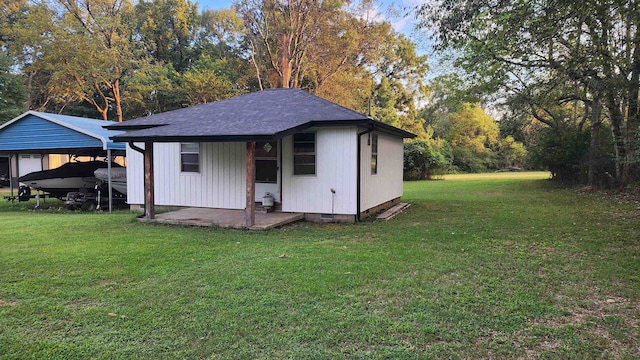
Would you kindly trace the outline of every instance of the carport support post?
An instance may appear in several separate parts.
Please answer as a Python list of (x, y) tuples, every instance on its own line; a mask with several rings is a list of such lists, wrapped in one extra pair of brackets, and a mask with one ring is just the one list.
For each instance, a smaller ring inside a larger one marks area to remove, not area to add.
[(111, 172), (112, 168), (111, 163), (111, 151), (109, 148), (107, 151), (107, 158), (108, 164), (107, 162), (108, 168), (108, 194), (109, 198), (108, 199), (109, 211), (111, 214), (112, 210), (112, 198), (113, 200), (112, 185)]
[(246, 224), (247, 227), (252, 227), (255, 222), (255, 152), (256, 142), (247, 142), (246, 145), (246, 206), (245, 208)]
[(13, 154), (9, 154), (9, 177), (10, 185), (11, 199), (13, 205), (14, 197), (14, 184), (13, 163)]
[(144, 161), (144, 186), (145, 208), (145, 218), (149, 220), (154, 219), (155, 215), (155, 210), (154, 206), (155, 202), (154, 195), (154, 178), (153, 155), (153, 142), (145, 142)]

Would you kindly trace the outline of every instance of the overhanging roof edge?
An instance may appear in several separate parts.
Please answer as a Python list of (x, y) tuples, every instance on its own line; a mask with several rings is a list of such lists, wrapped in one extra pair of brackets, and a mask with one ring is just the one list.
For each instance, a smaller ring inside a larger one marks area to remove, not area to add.
[(252, 135), (226, 135), (194, 136), (129, 136), (123, 135), (110, 137), (115, 143), (142, 142), (159, 142), (157, 143), (166, 142), (238, 142), (253, 141), (276, 140), (276, 134), (262, 134), (260, 135), (254, 134)]
[[(55, 124), (59, 126), (63, 127), (97, 140), (103, 145), (99, 147), (91, 147), (94, 149), (99, 149), (103, 151), (110, 150), (123, 151), (127, 148), (122, 144), (111, 141), (110, 136), (104, 136), (94, 132), (68, 123), (50, 116), (47, 113), (29, 110), (0, 125), (0, 132), (4, 129), (14, 124), (30, 115)], [(38, 153), (53, 153), (50, 151), (58, 151), (62, 148), (52, 148), (46, 149), (42, 148), (13, 150), (3, 150), (3, 153), (33, 152)], [(76, 117), (65, 115), (59, 115), (64, 117), (76, 118), (82, 121), (101, 121), (103, 120), (96, 119)], [(87, 148), (77, 147), (72, 149), (89, 149)], [(67, 151), (71, 150), (71, 148), (63, 148)], [(105, 129), (111, 131), (117, 131), (115, 130)], [(123, 134), (122, 130), (118, 130)]]
[[(92, 137), (101, 141), (103, 145), (103, 150), (107, 150), (107, 139), (106, 139), (99, 135), (94, 133), (63, 122), (48, 116), (44, 113), (34, 112), (33, 116), (34, 115), (40, 117), (44, 119), (78, 132)], [(89, 119), (92, 120), (96, 120), (101, 121), (96, 119)]]
[(1, 125), (0, 126), (0, 130), (14, 123), (28, 115), (31, 115), (38, 116), (36, 111), (30, 110), (26, 112), (25, 112), (10, 120)]

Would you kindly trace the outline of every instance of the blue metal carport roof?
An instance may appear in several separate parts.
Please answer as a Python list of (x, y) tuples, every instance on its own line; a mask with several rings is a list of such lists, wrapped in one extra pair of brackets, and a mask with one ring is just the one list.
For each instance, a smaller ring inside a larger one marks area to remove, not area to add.
[(39, 153), (48, 153), (90, 155), (95, 156), (103, 154), (108, 150), (125, 152), (125, 143), (114, 143), (109, 137), (124, 133), (122, 131), (106, 129), (102, 126), (117, 124), (115, 122), (33, 111), (29, 111), (0, 126), (0, 153), (18, 153), (22, 152)]

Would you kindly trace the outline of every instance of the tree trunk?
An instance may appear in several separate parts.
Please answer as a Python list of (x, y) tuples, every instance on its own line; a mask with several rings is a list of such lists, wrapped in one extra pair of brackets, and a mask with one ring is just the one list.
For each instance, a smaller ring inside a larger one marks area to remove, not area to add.
[(114, 67), (114, 77), (115, 79), (112, 84), (111, 88), (113, 95), (113, 99), (115, 107), (116, 113), (116, 117), (118, 122), (122, 122), (123, 120), (122, 106), (121, 101), (121, 97), (119, 85), (120, 85), (119, 80), (121, 75), (119, 66)]
[(590, 143), (588, 165), (587, 186), (596, 187), (596, 174), (597, 160), (600, 156), (599, 141), (600, 129), (599, 129), (601, 110), (602, 106), (598, 95), (596, 95), (591, 103), (590, 125)]
[(113, 93), (116, 112), (117, 121), (121, 122), (123, 121), (123, 117), (121, 100), (121, 96), (119, 86), (119, 79), (116, 79), (113, 85), (112, 91)]
[(144, 173), (144, 190), (145, 212), (145, 218), (150, 220), (155, 218), (155, 201), (154, 178), (154, 153), (153, 142), (145, 142), (145, 149), (143, 157)]
[(251, 50), (251, 60), (254, 65), (255, 71), (256, 71), (256, 75), (258, 82), (260, 91), (264, 90), (262, 82), (261, 75), (258, 64), (256, 60), (256, 52), (258, 51), (258, 47), (255, 45), (254, 40), (253, 38), (250, 38)]
[(251, 228), (255, 223), (255, 152), (256, 142), (246, 142), (246, 200), (245, 211), (246, 227)]
[[(622, 127), (624, 123), (623, 115), (617, 103), (615, 95), (609, 92), (606, 96), (607, 108), (609, 111), (612, 135), (613, 136), (615, 153), (615, 166), (616, 172), (615, 177), (616, 185), (621, 185), (623, 178), (624, 159), (626, 158), (624, 136), (622, 132)], [(611, 92), (616, 90), (607, 90)]]
[(291, 74), (292, 72), (290, 60), (290, 40), (288, 35), (285, 31), (281, 36), (281, 54), (280, 58), (281, 76), (281, 88), (290, 88)]
[(627, 91), (628, 102), (627, 115), (627, 120), (625, 130), (625, 158), (624, 162), (621, 186), (625, 186), (631, 182), (631, 177), (632, 169), (637, 161), (636, 157), (636, 147), (638, 139), (637, 135), (640, 124), (640, 116), (638, 100), (640, 87), (640, 34), (636, 31), (635, 37), (633, 43), (635, 47), (632, 60), (631, 73), (631, 77)]
[(103, 108), (100, 107), (96, 104), (94, 104), (94, 105), (96, 109), (99, 113), (103, 121), (104, 120), (108, 120), (108, 106), (106, 106)]
[(33, 91), (33, 82), (36, 71), (31, 71), (29, 73), (27, 85), (27, 89), (28, 93), (27, 92), (26, 106), (29, 111), (33, 108), (33, 95), (32, 97)]

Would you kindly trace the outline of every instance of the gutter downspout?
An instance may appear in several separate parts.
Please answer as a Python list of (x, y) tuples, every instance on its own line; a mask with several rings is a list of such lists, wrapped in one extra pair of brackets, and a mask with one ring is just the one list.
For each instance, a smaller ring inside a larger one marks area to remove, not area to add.
[[(14, 188), (16, 188), (18, 192), (18, 196), (19, 198), (20, 190), (20, 183), (19, 179), (20, 175), (20, 166), (19, 164), (20, 160), (20, 156), (19, 152), (14, 154), (15, 162), (15, 167), (16, 171), (14, 175), (16, 180), (15, 183)], [(13, 188), (12, 190), (12, 197), (13, 195)], [(13, 184), (13, 179), (12, 182)]]
[[(131, 140), (128, 144), (131, 149), (143, 155), (144, 157), (144, 149), (141, 148), (136, 146)], [(147, 215), (146, 214), (147, 205), (145, 200), (143, 200), (143, 206), (144, 210), (142, 214), (137, 216), (137, 218), (143, 218)]]
[(370, 133), (374, 131), (375, 126), (372, 122), (369, 127), (369, 128), (357, 134), (357, 174), (356, 205), (356, 221), (360, 222), (361, 218), (360, 216), (361, 210), (361, 136)]

